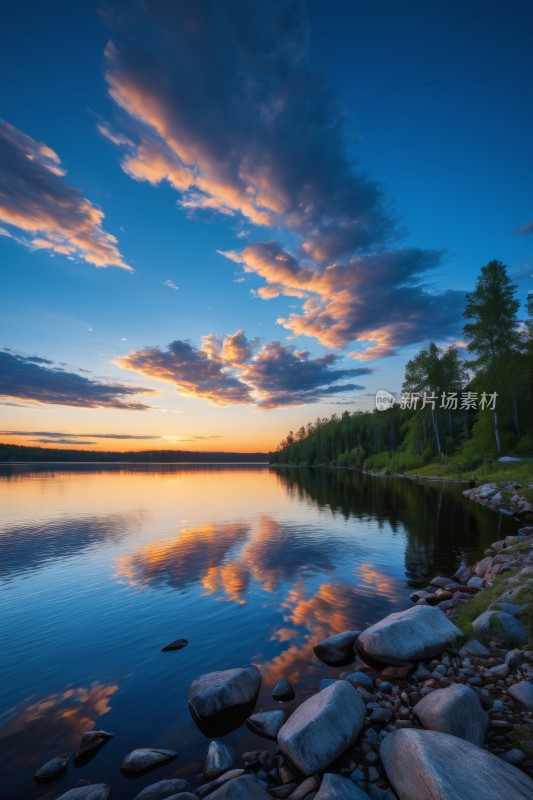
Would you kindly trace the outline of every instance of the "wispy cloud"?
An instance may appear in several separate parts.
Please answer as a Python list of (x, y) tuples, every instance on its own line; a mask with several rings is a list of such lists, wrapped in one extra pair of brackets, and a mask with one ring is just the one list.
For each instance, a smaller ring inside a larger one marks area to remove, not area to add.
[(514, 230), (514, 234), (518, 235), (533, 234), (533, 221), (530, 222), (525, 224), (521, 226)]
[(169, 279), (164, 282), (163, 285), (169, 288), (174, 290), (178, 290), (179, 288), (173, 281)]
[(332, 353), (312, 359), (309, 352), (283, 345), (276, 341), (261, 345), (256, 341), (248, 340), (243, 330), (223, 339), (213, 334), (204, 337), (199, 348), (186, 341), (174, 341), (166, 348), (150, 347), (132, 352), (116, 361), (120, 367), (138, 372), (148, 377), (174, 384), (178, 392), (185, 396), (201, 398), (215, 405), (254, 404), (259, 408), (266, 409), (316, 402), (329, 395), (362, 389), (359, 385), (351, 383), (338, 383), (349, 378), (369, 374), (372, 370), (366, 367), (345, 369), (338, 366), (339, 357)]
[[(344, 348), (356, 343), (355, 357), (369, 359), (395, 354), (397, 348), (435, 336), (452, 335), (460, 328), (463, 297), (457, 292), (437, 293), (427, 285), (426, 274), (440, 262), (442, 254), (398, 247), (399, 232), (381, 189), (347, 154), (345, 117), (331, 87), (310, 67), (308, 48), (309, 30), (305, 4), (302, 0), (250, 3), (246, 0), (144, 4), (142, 10), (124, 15), (119, 0), (107, 15), (113, 37), (106, 50), (106, 76), (110, 95), (118, 108), (117, 124), (126, 124), (129, 136), (107, 131), (105, 135), (124, 149), (122, 168), (135, 179), (157, 184), (166, 181), (178, 192), (178, 205), (189, 211), (215, 211), (235, 218), (238, 223), (275, 228), (292, 237), (294, 256), (277, 242), (255, 245), (239, 254), (247, 271), (259, 274), (265, 281), (255, 295), (265, 300), (278, 295), (293, 297), (302, 302), (301, 312), (277, 320), (296, 335), (310, 335), (329, 347)], [(150, 36), (139, 37), (139, 31), (150, 30)]]
[(116, 237), (103, 229), (104, 213), (83, 196), (81, 192), (66, 181), (65, 172), (58, 155), (44, 143), (36, 141), (10, 124), (0, 120), (0, 221), (3, 225), (0, 234), (9, 237), (31, 249), (43, 249), (99, 267), (115, 266), (131, 271), (119, 251)]
[(56, 365), (48, 359), (21, 355), (3, 349), (0, 353), (0, 397), (5, 398), (36, 402), (40, 404), (55, 404), (88, 408), (108, 408), (128, 410), (145, 410), (150, 407), (129, 397), (140, 394), (156, 394), (153, 390), (141, 387), (136, 387), (114, 382), (104, 382), (89, 378), (76, 372), (72, 372)]
[(0, 435), (26, 437), (32, 439), (39, 437), (45, 437), (50, 440), (69, 438), (73, 440), (86, 438), (99, 439), (130, 440), (148, 440), (159, 439), (163, 437), (152, 435), (120, 434), (108, 433), (75, 433), (51, 431), (31, 431), (9, 430), (1, 430)]

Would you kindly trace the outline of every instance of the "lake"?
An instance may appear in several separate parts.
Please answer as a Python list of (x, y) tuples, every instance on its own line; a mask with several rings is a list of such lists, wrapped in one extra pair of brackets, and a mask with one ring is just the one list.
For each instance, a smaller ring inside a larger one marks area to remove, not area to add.
[[(519, 524), (462, 498), (461, 487), (368, 476), (342, 470), (273, 469), (263, 465), (0, 466), (0, 643), (0, 797), (5, 798), (53, 798), (75, 785), (80, 778), (112, 784), (112, 799), (131, 800), (145, 785), (170, 776), (188, 776), (201, 770), (201, 758), (209, 741), (193, 722), (186, 700), (190, 681), (204, 672), (255, 663), (264, 677), (257, 708), (272, 709), (271, 688), (282, 675), (292, 682), (298, 694), (289, 711), (318, 689), (321, 679), (336, 676), (343, 669), (326, 667), (313, 656), (311, 645), (336, 632), (368, 626), (392, 611), (410, 606), (409, 594), (438, 574), (451, 574), (461, 562), (473, 562), (493, 540), (517, 530)], [(48, 758), (76, 749), (81, 732), (97, 727), (116, 734), (86, 767), (76, 768), (71, 760), (67, 776), (60, 783), (37, 787), (32, 775)], [(122, 759), (132, 748), (154, 746), (176, 749), (178, 760), (136, 780), (123, 777), (118, 769)], [(222, 737), (238, 752), (276, 746), (242, 727)], [(159, 652), (168, 641), (184, 637), (190, 644), (180, 652)]]

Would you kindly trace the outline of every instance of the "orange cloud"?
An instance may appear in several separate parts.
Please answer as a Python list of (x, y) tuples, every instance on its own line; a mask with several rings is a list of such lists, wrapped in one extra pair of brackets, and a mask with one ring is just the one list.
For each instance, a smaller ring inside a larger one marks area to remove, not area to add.
[(0, 221), (7, 227), (0, 229), (1, 234), (14, 239), (31, 249), (43, 249), (100, 267), (114, 266), (131, 271), (131, 267), (126, 264), (118, 249), (116, 237), (102, 229), (104, 213), (83, 196), (79, 190), (66, 182), (64, 178), (65, 174), (58, 155), (45, 144), (38, 142), (8, 123), (0, 121), (0, 172), (1, 184), (8, 187), (8, 191), (0, 189)]
[(178, 392), (184, 396), (201, 398), (215, 405), (224, 406), (231, 404), (254, 404), (263, 409), (267, 409), (314, 402), (327, 395), (364, 388), (355, 384), (338, 384), (342, 379), (371, 373), (369, 368), (344, 369), (336, 368), (337, 356), (330, 354), (311, 359), (308, 351), (295, 349), (275, 341), (259, 346), (257, 341), (249, 342), (243, 330), (222, 339), (214, 334), (204, 336), (200, 347), (196, 348), (187, 341), (174, 341), (165, 349), (150, 346), (130, 353), (114, 362), (120, 367), (138, 372), (145, 376), (174, 384)]

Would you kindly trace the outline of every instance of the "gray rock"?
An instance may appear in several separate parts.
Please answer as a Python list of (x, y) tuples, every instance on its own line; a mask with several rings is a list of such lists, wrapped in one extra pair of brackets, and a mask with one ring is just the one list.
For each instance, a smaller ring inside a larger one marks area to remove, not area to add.
[(325, 663), (331, 665), (344, 664), (354, 660), (355, 656), (353, 649), (354, 644), (360, 632), (358, 631), (346, 631), (334, 635), (323, 641), (313, 646), (313, 650), (316, 656)]
[(505, 646), (523, 645), (527, 640), (527, 631), (525, 627), (521, 622), (505, 612), (497, 611), (486, 611), (476, 618), (472, 624), (474, 632), (479, 639), (488, 641), (495, 639), (501, 642)]
[(505, 663), (512, 669), (520, 665), (523, 659), (523, 652), (518, 649), (514, 649), (507, 652), (505, 656)]
[(210, 794), (227, 783), (232, 781), (244, 775), (244, 769), (234, 769), (225, 773), (214, 780), (195, 788), (195, 794), (200, 798), (204, 798), (206, 795)]
[(80, 760), (88, 758), (92, 752), (96, 753), (107, 741), (113, 738), (113, 734), (100, 730), (92, 731), (85, 732), (81, 735), (79, 744), (75, 755), (75, 759)]
[(435, 607), (415, 605), (407, 610), (391, 614), (361, 633), (356, 642), (356, 646), (364, 655), (382, 663), (391, 664), (422, 660), (437, 655), (458, 637), (462, 635), (460, 630), (447, 618), (443, 611)]
[(448, 733), (480, 746), (484, 744), (489, 720), (475, 691), (470, 687), (460, 684), (453, 684), (446, 688), (437, 690), (427, 695), (414, 706), (413, 712), (426, 729)]
[(195, 679), (189, 686), (188, 695), (189, 702), (193, 710), (201, 720), (212, 720), (234, 712), (247, 705), (255, 702), (261, 686), (261, 676), (259, 670), (253, 664), (245, 667), (205, 674)]
[(508, 664), (503, 664), (492, 667), (487, 670), (487, 674), (494, 678), (501, 679), (506, 678), (509, 672), (509, 668)]
[(188, 792), (181, 792), (177, 794), (173, 794), (165, 800), (199, 800), (196, 794), (186, 791)]
[(270, 796), (262, 789), (254, 778), (250, 775), (242, 775), (226, 782), (219, 788), (210, 795), (210, 800), (271, 800)]
[(388, 778), (400, 800), (484, 800), (502, 800), (508, 798), (514, 800), (530, 800), (533, 795), (533, 782), (525, 773), (472, 743), (459, 740), (450, 734), (412, 729), (403, 729), (387, 735), (380, 746), (380, 755)]
[(165, 800), (177, 794), (186, 792), (189, 788), (188, 782), (182, 779), (166, 779), (152, 784), (146, 787), (135, 796), (134, 800)]
[(474, 572), (477, 577), (484, 578), (490, 569), (493, 562), (493, 558), (489, 556), (476, 563), (474, 566)]
[(177, 752), (172, 750), (155, 748), (139, 748), (129, 753), (122, 761), (120, 768), (126, 775), (135, 775), (144, 772), (173, 760), (177, 757)]
[(479, 590), (483, 589), (485, 586), (485, 582), (484, 578), (474, 576), (468, 580), (466, 585), (472, 588)]
[(275, 711), (260, 712), (253, 715), (247, 719), (246, 724), (253, 732), (261, 736), (272, 739), (276, 739), (280, 729), (285, 722), (286, 718), (285, 712), (281, 710), (273, 710)]
[(338, 681), (321, 692), (311, 697), (298, 707), (281, 729), (278, 735), (278, 745), (282, 754), (304, 775), (310, 775), (324, 770), (349, 747), (354, 744), (364, 723), (366, 712), (364, 703), (356, 690), (347, 681)]
[(34, 778), (37, 783), (45, 783), (57, 780), (65, 775), (67, 768), (70, 755), (71, 754), (67, 753), (56, 756), (47, 762), (34, 773)]
[(203, 774), (208, 780), (212, 780), (227, 771), (231, 769), (235, 762), (235, 755), (232, 749), (220, 742), (216, 741), (211, 741), (205, 755), (203, 765)]
[(370, 796), (350, 780), (335, 773), (325, 773), (322, 780), (320, 787), (316, 795), (315, 800), (370, 800)]
[(517, 748), (513, 748), (503, 753), (500, 753), (498, 756), (508, 763), (515, 765), (519, 764), (523, 761), (525, 757), (525, 752)]
[(522, 613), (526, 610), (527, 606), (508, 602), (497, 602), (492, 603), (489, 610), (498, 610), (506, 613), (516, 617), (517, 616)]
[(357, 671), (349, 674), (345, 679), (355, 687), (361, 686), (371, 692), (373, 688), (373, 680), (368, 674)]
[(57, 800), (107, 800), (110, 788), (109, 784), (98, 783), (100, 784), (90, 784), (83, 786), (74, 788), (61, 795)]
[(319, 691), (321, 691), (329, 686), (334, 683), (339, 679), (327, 678), (325, 678), (320, 681), (319, 687)]
[(316, 792), (320, 784), (320, 777), (314, 775), (307, 778), (294, 789), (289, 796), (287, 800), (302, 800), (311, 792)]
[(275, 700), (280, 701), (287, 701), (291, 700), (295, 697), (295, 693), (293, 688), (291, 684), (286, 679), (282, 678), (278, 682), (272, 691), (271, 695)]
[(533, 711), (533, 683), (527, 680), (524, 680), (509, 687), (507, 691), (510, 696), (530, 711)]
[(490, 656), (490, 651), (481, 643), (475, 639), (469, 639), (461, 648), (459, 651), (459, 657), (464, 658), (471, 656), (484, 658)]

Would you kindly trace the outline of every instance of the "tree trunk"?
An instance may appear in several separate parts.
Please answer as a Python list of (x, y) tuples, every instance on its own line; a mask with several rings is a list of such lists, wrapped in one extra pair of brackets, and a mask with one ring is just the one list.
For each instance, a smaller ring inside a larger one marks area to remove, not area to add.
[(432, 415), (433, 424), (437, 445), (439, 454), (442, 454), (442, 451), (438, 426), (437, 415), (435, 409), (432, 409), (431, 415)]
[(514, 386), (511, 391), (512, 397), (512, 406), (513, 418), (517, 439), (521, 439), (521, 431), (516, 400), (516, 394)]
[(498, 419), (496, 409), (495, 407), (493, 412), (494, 424), (494, 429), (497, 447), (497, 452), (500, 453), (501, 451), (500, 437), (498, 423)]

